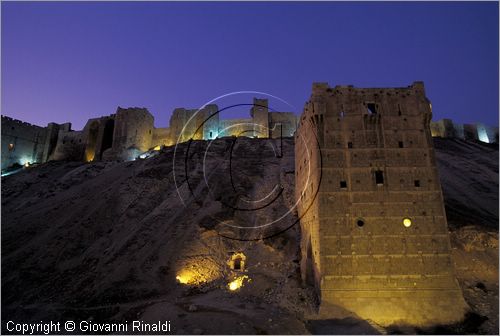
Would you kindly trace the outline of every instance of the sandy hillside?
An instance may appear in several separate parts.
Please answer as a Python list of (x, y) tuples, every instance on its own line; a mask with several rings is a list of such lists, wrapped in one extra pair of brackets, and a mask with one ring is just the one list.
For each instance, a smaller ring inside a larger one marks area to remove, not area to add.
[[(389, 331), (352, 318), (332, 321), (307, 321), (316, 304), (311, 289), (300, 286), (298, 245), (300, 234), (293, 206), (294, 161), (293, 140), (241, 139), (221, 139), (211, 143), (200, 141), (181, 145), (174, 158), (174, 148), (166, 148), (150, 158), (128, 162), (67, 163), (52, 162), (2, 178), (2, 321), (87, 320), (98, 322), (123, 322), (138, 319), (146, 321), (170, 320), (173, 333), (295, 334), (300, 333), (376, 333)], [(436, 140), (436, 151), (450, 223), (457, 272), (467, 300), (476, 314), (465, 323), (445, 330), (495, 333), (498, 328), (498, 147), (453, 140)], [(246, 255), (246, 272), (231, 271), (226, 263), (236, 251)], [(238, 291), (228, 291), (228, 282), (239, 278), (244, 286)]]

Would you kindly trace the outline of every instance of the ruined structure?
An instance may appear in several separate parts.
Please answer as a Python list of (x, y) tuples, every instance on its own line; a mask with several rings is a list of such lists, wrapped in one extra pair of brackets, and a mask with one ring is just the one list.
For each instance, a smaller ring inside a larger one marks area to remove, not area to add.
[(499, 131), (498, 127), (488, 126), (482, 123), (470, 124), (461, 124), (453, 122), (451, 119), (444, 119), (434, 122), (431, 121), (430, 126), (432, 137), (451, 138), (457, 138), (465, 140), (476, 140), (488, 143), (498, 143), (499, 135)]
[(48, 127), (40, 127), (2, 116), (2, 170), (17, 164), (21, 165), (45, 162), (51, 160), (81, 160), (88, 161), (111, 160), (132, 160), (146, 151), (190, 140), (207, 140), (225, 136), (270, 137), (291, 137), (295, 133), (297, 118), (293, 112), (270, 112), (267, 99), (255, 99), (250, 109), (251, 118), (223, 120), (219, 118), (219, 108), (216, 104), (207, 105), (200, 109), (192, 109), (178, 108), (173, 111), (168, 128), (154, 128), (154, 118), (146, 108), (118, 108), (115, 114), (88, 120), (83, 130), (77, 131), (71, 130), (71, 123), (61, 124), (49, 123)]
[(2, 115), (1, 122), (2, 149), (1, 168), (3, 169), (15, 165), (24, 165), (36, 162), (43, 162), (47, 161), (48, 157), (52, 155), (57, 139), (59, 131), (70, 130), (70, 123), (60, 125), (55, 123), (49, 123), (47, 127), (41, 127), (7, 117)]
[(432, 115), (430, 103), (425, 95), (423, 83), (417, 82), (406, 88), (369, 89), (346, 86), (329, 87), (326, 83), (314, 83), (311, 98), (306, 104), (295, 136), (296, 170), (296, 199), (300, 200), (299, 211), (302, 232), (301, 249), (302, 253), (301, 268), (303, 280), (315, 286), (321, 301), (320, 313), (328, 314), (336, 306), (353, 312), (364, 319), (370, 319), (380, 324), (403, 323), (423, 325), (456, 321), (462, 318), (466, 307), (455, 275), (451, 257), (450, 244), (441, 188), (436, 167), (429, 123)]

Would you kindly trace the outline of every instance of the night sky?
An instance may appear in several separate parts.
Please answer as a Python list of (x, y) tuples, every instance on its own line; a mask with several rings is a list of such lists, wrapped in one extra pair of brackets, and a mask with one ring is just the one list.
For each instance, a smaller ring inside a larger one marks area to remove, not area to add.
[[(473, 3), (435, 3), (429, 2), (407, 3), (382, 2), (378, 3), (203, 3), (23, 3), (1, 2), (1, 26), (1, 74), (2, 114), (43, 126), (50, 122), (73, 122), (73, 129), (81, 129), (88, 118), (112, 114), (118, 107), (146, 107), (155, 117), (155, 127), (166, 127), (172, 110), (176, 107), (196, 108), (216, 97), (233, 91), (248, 90), (261, 91), (280, 97), (296, 107), (295, 112), (300, 113), (311, 92), (312, 82), (327, 82), (331, 85), (352, 85), (360, 87), (405, 87), (417, 80), (425, 81), (427, 95), (433, 104), (434, 119), (451, 118), (461, 123), (476, 122), (498, 125), (499, 103), (499, 69), (498, 2)], [(241, 111), (233, 113), (232, 117), (241, 117)]]

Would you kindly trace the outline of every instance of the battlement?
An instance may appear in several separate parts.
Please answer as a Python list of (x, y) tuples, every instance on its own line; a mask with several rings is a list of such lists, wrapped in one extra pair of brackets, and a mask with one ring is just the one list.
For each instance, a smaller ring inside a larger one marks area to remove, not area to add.
[(1, 116), (2, 123), (8, 123), (13, 125), (17, 125), (27, 127), (44, 128), (44, 127), (36, 125), (26, 122), (16, 119), (6, 116), (2, 115)]
[(352, 85), (337, 85), (331, 88), (328, 83), (321, 82), (319, 83), (313, 83), (311, 97), (322, 96), (330, 96), (338, 94), (344, 95), (349, 94), (359, 95), (374, 94), (380, 95), (384, 94), (388, 96), (394, 95), (395, 96), (399, 96), (404, 95), (408, 96), (414, 94), (425, 94), (424, 83), (420, 81), (416, 81), (410, 85), (406, 87), (364, 88), (359, 88)]

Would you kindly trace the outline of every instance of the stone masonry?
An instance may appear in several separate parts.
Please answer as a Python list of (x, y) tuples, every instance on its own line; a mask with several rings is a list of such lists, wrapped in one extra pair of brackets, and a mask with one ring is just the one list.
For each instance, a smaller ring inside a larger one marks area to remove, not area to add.
[(89, 119), (82, 131), (71, 130), (71, 123), (59, 125), (51, 122), (47, 127), (40, 127), (2, 116), (2, 170), (17, 164), (21, 165), (45, 162), (51, 160), (97, 161), (102, 160), (132, 160), (147, 151), (191, 140), (208, 140), (226, 136), (269, 137), (292, 137), (295, 131), (297, 122), (297, 116), (291, 112), (270, 112), (267, 99), (254, 98), (253, 104), (250, 110), (250, 118), (220, 120), (218, 105), (211, 104), (199, 109), (176, 108), (171, 115), (169, 128), (154, 128), (154, 118), (146, 108), (118, 108), (115, 114)]
[(423, 82), (416, 82), (405, 88), (355, 88), (351, 86), (330, 87), (324, 83), (314, 83), (312, 94), (301, 115), (295, 138), (296, 168), (296, 198), (300, 200), (299, 213), (302, 231), (301, 246), (302, 255), (301, 266), (303, 280), (315, 286), (321, 302), (320, 313), (327, 315), (339, 307), (353, 312), (364, 319), (370, 319), (380, 324), (405, 323), (416, 325), (425, 325), (458, 321), (463, 317), (466, 305), (455, 277), (441, 187), (436, 166), (429, 124), (432, 116), (430, 103), (425, 95)]

